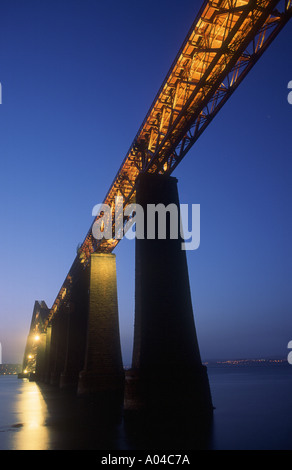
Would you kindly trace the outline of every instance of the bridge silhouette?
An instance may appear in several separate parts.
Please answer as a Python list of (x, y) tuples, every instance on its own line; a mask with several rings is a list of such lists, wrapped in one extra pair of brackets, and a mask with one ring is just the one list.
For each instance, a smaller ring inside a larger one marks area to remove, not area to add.
[[(120, 343), (116, 271), (116, 258), (113, 251), (122, 238), (109, 237), (98, 239), (93, 234), (94, 224), (102, 219), (103, 213), (98, 212), (50, 309), (43, 301), (36, 301), (24, 354), (22, 372), (19, 376), (73, 390), (81, 396), (105, 393), (122, 395), (125, 411), (138, 411), (184, 409), (199, 415), (211, 415), (213, 407), (206, 367), (202, 364), (197, 338), (190, 291), (186, 253), (181, 248), (182, 236), (175, 239), (170, 236), (169, 221), (166, 238), (136, 239), (135, 278), (135, 317), (132, 368), (124, 372)], [(111, 208), (112, 234), (117, 225), (127, 230), (130, 221), (135, 222), (135, 212), (117, 221), (116, 214), (116, 199), (123, 197), (124, 209), (134, 203), (146, 210), (149, 204), (179, 205), (177, 180), (172, 174), (194, 144), (292, 16), (291, 1), (265, 0), (206, 0), (201, 7), (178, 53), (104, 199), (103, 203)], [(147, 217), (142, 221), (147, 227)]]

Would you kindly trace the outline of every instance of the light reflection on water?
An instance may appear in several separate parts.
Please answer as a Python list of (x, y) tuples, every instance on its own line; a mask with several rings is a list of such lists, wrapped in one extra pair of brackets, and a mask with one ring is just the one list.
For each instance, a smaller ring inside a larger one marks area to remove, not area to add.
[(14, 435), (13, 446), (12, 450), (43, 450), (49, 448), (49, 434), (48, 429), (46, 426), (46, 420), (48, 412), (47, 407), (39, 388), (35, 382), (22, 381), (22, 386), (20, 388), (18, 398), (15, 403), (15, 418), (17, 421), (14, 425), (17, 430)]
[[(178, 449), (182, 439), (182, 428), (174, 421), (175, 428), (163, 429), (164, 436), (155, 419), (147, 429), (136, 423), (126, 423), (120, 419), (119, 405), (115, 410), (110, 400), (103, 402), (85, 401), (78, 399), (75, 394), (63, 393), (52, 387), (11, 377), (0, 377), (0, 450), (48, 450), (61, 449), (65, 450), (84, 449), (96, 450), (121, 449)], [(273, 367), (223, 368), (209, 367), (209, 377), (214, 406), (214, 421), (210, 430), (212, 434), (211, 442), (205, 441), (210, 449), (292, 449), (292, 366)], [(187, 440), (182, 443), (190, 449), (202, 448), (195, 434), (195, 426), (191, 423), (190, 429), (185, 432)]]

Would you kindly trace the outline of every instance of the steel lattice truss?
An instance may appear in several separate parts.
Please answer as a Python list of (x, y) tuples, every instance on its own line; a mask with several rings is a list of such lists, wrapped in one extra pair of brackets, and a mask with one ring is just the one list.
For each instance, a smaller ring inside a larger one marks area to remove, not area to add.
[[(116, 196), (124, 197), (124, 206), (133, 201), (137, 177), (142, 172), (165, 174), (171, 174), (260, 57), (291, 17), (292, 13), (291, 1), (267, 0), (205, 0), (191, 28), (145, 118), (104, 200), (104, 204), (109, 205), (114, 212)], [(119, 240), (114, 238), (107, 240), (96, 240), (92, 233), (92, 225), (83, 243), (51, 310), (51, 318), (55, 313), (59, 306), (69, 293), (72, 278), (81, 267), (86, 264), (92, 252), (112, 252)]]

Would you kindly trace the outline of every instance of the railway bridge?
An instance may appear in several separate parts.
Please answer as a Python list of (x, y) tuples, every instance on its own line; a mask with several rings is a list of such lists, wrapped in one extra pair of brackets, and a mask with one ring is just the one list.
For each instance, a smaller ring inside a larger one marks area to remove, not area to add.
[[(136, 237), (135, 282), (135, 317), (132, 368), (124, 372), (121, 352), (118, 311), (115, 248), (132, 224), (137, 223), (137, 211), (132, 208), (142, 208), (139, 222), (147, 227), (147, 208), (150, 204), (179, 207), (179, 198), (174, 171), (209, 124), (289, 20), (292, 12), (291, 1), (265, 0), (205, 0), (200, 9), (121, 165), (103, 201), (105, 207), (109, 208), (106, 219), (104, 210), (97, 211), (94, 221), (78, 250), (77, 254), (51, 308), (43, 302), (36, 302), (24, 355), (22, 376), (29, 376), (38, 381), (53, 384), (63, 389), (72, 388), (81, 396), (102, 393), (123, 393), (125, 410), (166, 409), (183, 406), (199, 414), (212, 413), (212, 401), (206, 367), (202, 364), (197, 338), (191, 298), (186, 254), (182, 247), (182, 235), (172, 236), (170, 219), (166, 217), (165, 237), (160, 238), (157, 229), (151, 237)], [(122, 198), (124, 211), (117, 211), (117, 201)], [(107, 228), (110, 222), (110, 236)]]

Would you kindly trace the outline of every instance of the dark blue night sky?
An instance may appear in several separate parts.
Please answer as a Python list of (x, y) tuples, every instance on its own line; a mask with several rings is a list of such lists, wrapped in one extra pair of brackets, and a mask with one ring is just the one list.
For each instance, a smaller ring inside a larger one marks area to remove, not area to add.
[[(75, 257), (77, 245), (82, 242), (92, 222), (92, 207), (102, 201), (193, 21), (201, 4), (198, 0), (118, 1), (102, 2), (95, 0), (2, 0), (0, 8), (0, 78), (3, 102), (0, 106), (1, 205), (0, 322), (0, 339), (3, 349), (3, 362), (21, 362), (35, 300), (44, 300), (51, 307)], [(292, 106), (287, 102), (288, 83), (292, 78), (292, 25), (291, 21), (276, 39), (173, 174), (178, 178), (181, 203), (201, 204), (201, 243), (199, 249), (187, 252), (196, 326), (203, 360), (230, 358), (255, 358), (271, 356), (288, 356), (287, 345), (292, 338), (291, 291), (291, 246)], [(130, 363), (134, 318), (134, 242), (125, 239), (116, 248), (121, 338), (125, 365)]]

